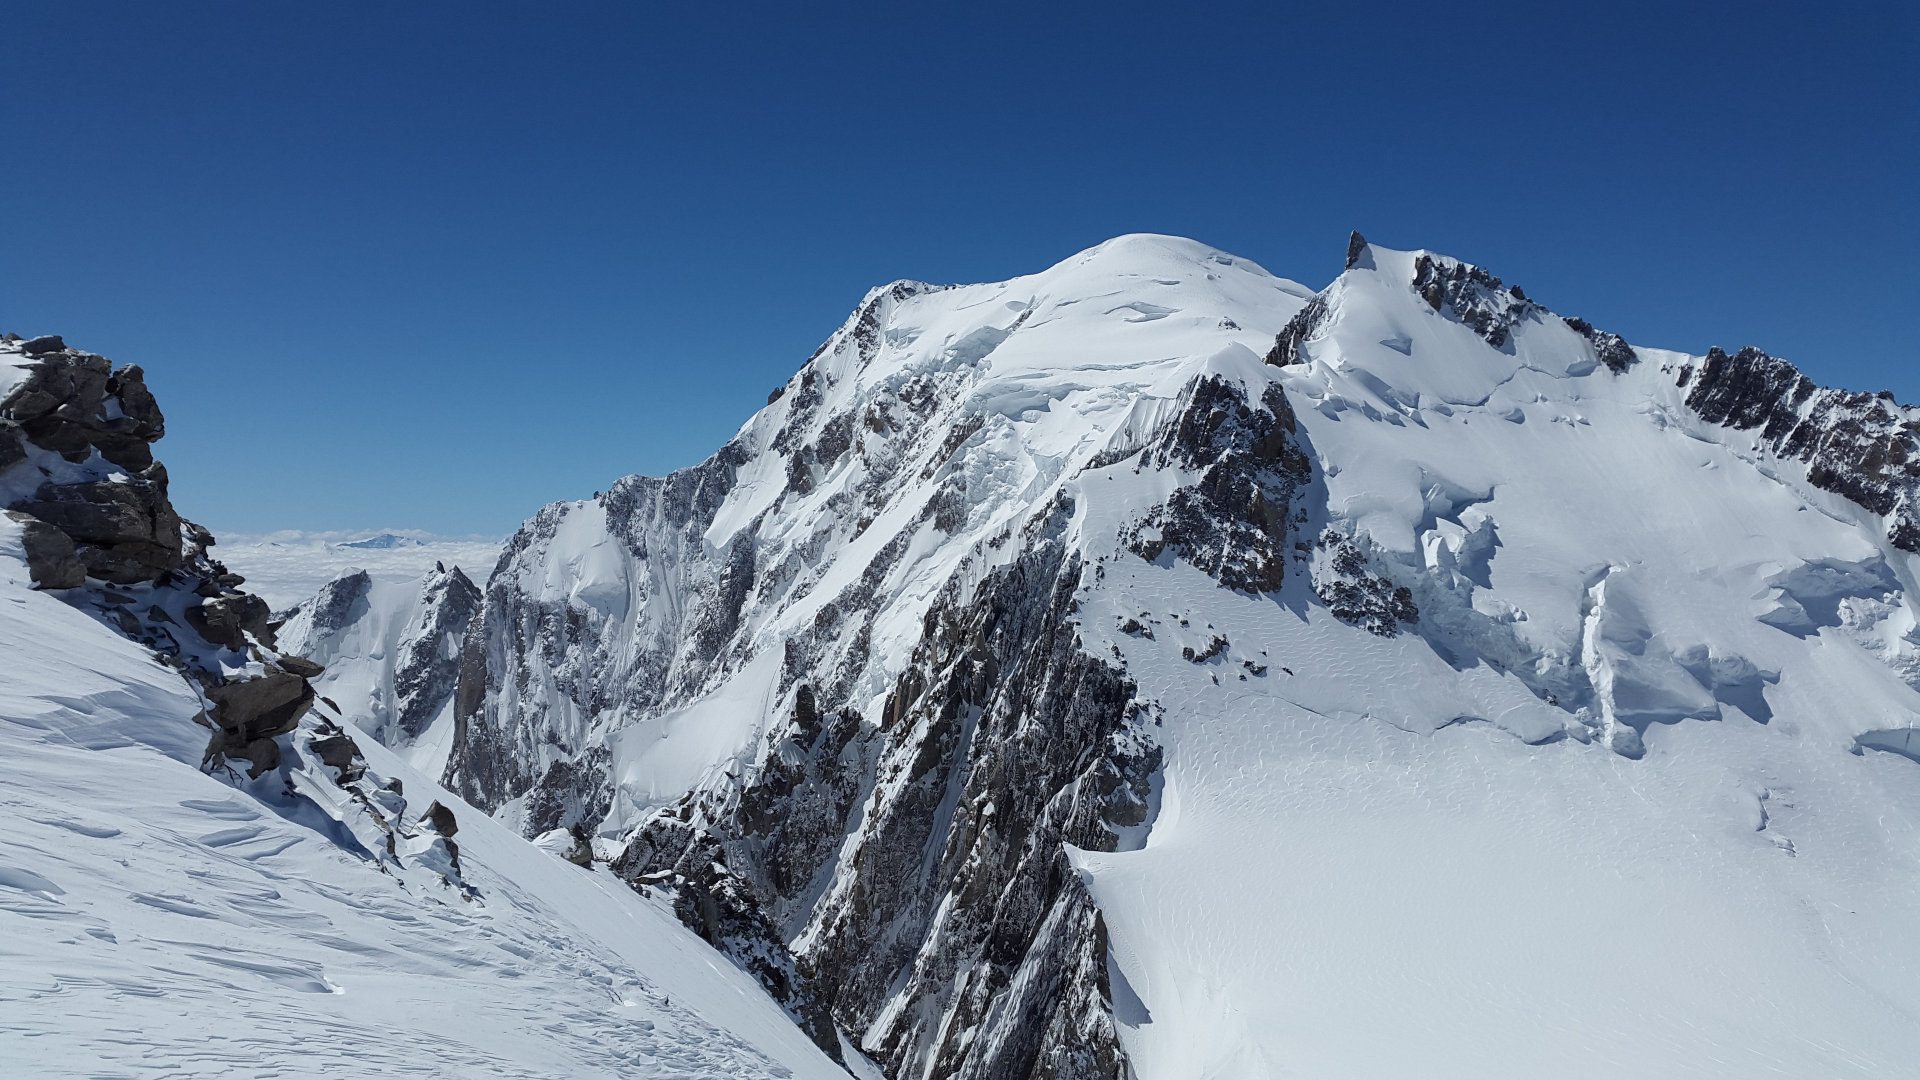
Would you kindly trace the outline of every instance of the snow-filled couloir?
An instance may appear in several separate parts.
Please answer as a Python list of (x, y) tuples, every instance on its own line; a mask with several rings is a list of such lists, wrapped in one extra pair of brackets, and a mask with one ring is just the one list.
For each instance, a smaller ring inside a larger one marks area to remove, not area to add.
[(904, 1077), (1898, 1076), (1920, 1057), (1920, 763), (1914, 587), (1920, 415), (1885, 398), (1821, 389), (1758, 349), (1692, 355), (1633, 346), (1454, 258), (1353, 242), (1344, 274), (1318, 293), (1186, 239), (1129, 235), (1003, 284), (880, 288), (712, 459), (664, 478), (626, 477), (597, 499), (547, 506), (509, 542), (463, 639), (445, 783), (529, 837), (581, 827), (615, 873), (674, 899), (680, 919), (756, 975), (821, 1045), (855, 1068)]

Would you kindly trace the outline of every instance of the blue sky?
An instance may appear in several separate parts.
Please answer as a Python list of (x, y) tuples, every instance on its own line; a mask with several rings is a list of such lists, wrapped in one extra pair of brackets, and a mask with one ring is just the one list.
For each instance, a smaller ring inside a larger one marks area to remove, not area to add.
[(161, 450), (182, 512), (219, 530), (406, 528), (503, 534), (547, 500), (583, 497), (626, 472), (664, 472), (710, 454), (877, 283), (992, 280), (1036, 270), (1115, 234), (1146, 230), (1190, 235), (1318, 288), (1338, 272), (1349, 228), (1390, 246), (1435, 248), (1484, 265), (1545, 303), (1645, 344), (1691, 350), (1756, 343), (1827, 382), (1919, 399), (1914, 300), (1920, 254), (1920, 20), (1912, 4), (1509, 5), (1068, 5), (188, 4), (9, 4), (0, 77), (1, 331), (63, 333), (72, 344), (145, 366), (170, 422)]

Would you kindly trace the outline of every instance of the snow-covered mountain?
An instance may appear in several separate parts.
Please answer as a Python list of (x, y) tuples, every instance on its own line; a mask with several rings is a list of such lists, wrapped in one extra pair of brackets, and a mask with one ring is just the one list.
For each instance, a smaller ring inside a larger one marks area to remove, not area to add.
[(621, 876), (674, 897), (681, 919), (753, 972), (823, 1044), (857, 1047), (893, 1077), (1592, 1076), (1899, 1076), (1920, 1055), (1920, 770), (1914, 589), (1920, 414), (1880, 397), (1821, 390), (1758, 349), (1698, 356), (1633, 346), (1456, 259), (1353, 242), (1344, 274), (1319, 293), (1186, 239), (1128, 235), (1024, 279), (955, 288), (900, 282), (878, 290), (712, 459), (664, 478), (626, 477), (596, 500), (548, 505), (509, 541), (464, 646), (445, 783), (523, 835), (582, 825)]
[[(511, 539), (485, 582), (444, 568), (417, 587), (346, 573), (279, 626), (172, 510), (149, 452), (160, 420), (138, 377), (40, 339), (22, 376), (0, 362), (0, 493), (23, 517), (0, 536), (0, 650), (26, 665), (0, 685), (0, 733), (27, 781), (9, 796), (0, 917), (37, 920), (0, 1032), (50, 1062), (191, 1050), (157, 1029), (218, 1012), (230, 1048), (375, 1045), (394, 1070), (453, 1053), (448, 1072), (828, 1075), (946, 1078), (1535, 1077), (1906, 1077), (1920, 1052), (1920, 637), (1913, 598), (1920, 540), (1920, 413), (1884, 397), (1821, 389), (1757, 348), (1693, 355), (1632, 345), (1451, 257), (1351, 242), (1343, 274), (1318, 293), (1190, 240), (1122, 236), (1040, 273), (999, 284), (878, 288), (734, 438), (699, 466), (544, 508)], [(115, 1008), (142, 1019), (130, 1042), (98, 1018)]]
[(436, 563), (434, 569), (412, 583), (377, 580), (365, 570), (354, 568), (324, 585), (315, 597), (286, 611), (277, 637), (282, 647), (326, 667), (312, 682), (318, 692), (352, 718), (356, 726), (402, 756), (413, 767), (429, 775), (440, 775), (446, 765), (454, 731), (453, 698), (466, 631), (481, 601), (480, 591), (460, 568)]
[(656, 898), (539, 851), (361, 734), (357, 739), (309, 682), (321, 669), (276, 641), (267, 605), (209, 553), (213, 536), (177, 515), (150, 447), (165, 426), (141, 373), (44, 337), (0, 349), (0, 683), (0, 755), (9, 767), (0, 808), (0, 1067), (7, 1076), (638, 1076), (844, 1077), (746, 974), (721, 961)]

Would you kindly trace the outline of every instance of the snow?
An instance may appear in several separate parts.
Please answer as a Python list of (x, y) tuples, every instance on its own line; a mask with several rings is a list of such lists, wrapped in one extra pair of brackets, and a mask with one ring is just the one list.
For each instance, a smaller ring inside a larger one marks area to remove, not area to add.
[[(1268, 370), (1287, 390), (1325, 474), (1325, 524), (1357, 535), (1408, 578), (1427, 574), (1420, 630), (1386, 641), (1338, 623), (1294, 581), (1277, 599), (1234, 595), (1185, 565), (1149, 566), (1122, 554), (1088, 598), (1089, 649), (1119, 648), (1145, 696), (1164, 711), (1162, 806), (1142, 850), (1073, 855), (1108, 924), (1115, 965), (1141, 1006), (1122, 1036), (1140, 1076), (1156, 1080), (1250, 1076), (1899, 1076), (1920, 1055), (1920, 773), (1902, 756), (1920, 701), (1888, 656), (1910, 652), (1912, 557), (1885, 546), (1873, 516), (1793, 481), (1790, 464), (1758, 461), (1742, 437), (1689, 423), (1665, 355), (1648, 349), (1625, 376), (1580, 362), (1579, 340), (1556, 319), (1522, 324), (1505, 354), (1410, 295), (1411, 255), (1373, 248), (1380, 271), (1354, 270), (1329, 291), (1335, 316), (1298, 368)], [(1514, 673), (1578, 670), (1595, 688), (1589, 719), (1556, 739), (1556, 717)], [(1136, 498), (1120, 477), (1085, 476), (1087, 543), (1099, 551)], [(1216, 632), (1232, 640), (1225, 665), (1206, 672), (1178, 655)], [(1117, 634), (1114, 625), (1152, 610), (1157, 641)], [(1232, 673), (1247, 656), (1272, 666), (1244, 683)], [(1870, 632), (1848, 635), (1842, 605)]]
[(773, 705), (781, 665), (778, 652), (765, 651), (721, 689), (689, 706), (622, 727), (611, 739), (615, 793), (609, 820), (618, 823), (638, 821), (645, 812), (673, 801), (718, 768), (722, 770), (759, 737)]
[(397, 728), (400, 703), (395, 688), (395, 674), (412, 640), (426, 632), (431, 613), (424, 604), (427, 578), (400, 581), (388, 576), (371, 580), (364, 596), (354, 603), (345, 627), (321, 629), (314, 626), (314, 597), (308, 597), (282, 627), (276, 639), (283, 650), (322, 665), (327, 670), (310, 681), (318, 694), (337, 704), (346, 718), (380, 741), (423, 775), (440, 777), (451, 751), (455, 724), (450, 700), (417, 739)]
[[(247, 578), (245, 589), (263, 597), (277, 611), (312, 597), (326, 583), (349, 569), (365, 569), (379, 582), (415, 582), (438, 562), (462, 568), (476, 583), (484, 584), (500, 554), (500, 538), (438, 535), (411, 531), (395, 531), (376, 534), (337, 531), (315, 532), (288, 530), (262, 534), (216, 532), (219, 538), (214, 554), (232, 570)], [(400, 541), (368, 547), (355, 544), (388, 536)]]
[(28, 377), (30, 370), (29, 361), (16, 345), (11, 347), (0, 347), (0, 400), (4, 400)]
[(0, 521), (0, 753), (11, 770), (0, 803), (0, 1054), (15, 1075), (255, 1077), (292, 1069), (303, 1075), (845, 1077), (746, 976), (681, 927), (671, 912), (603, 872), (580, 869), (537, 850), (364, 738), (360, 743), (374, 769), (402, 780), (412, 807), (439, 800), (456, 810), (465, 879), (480, 892), (475, 902), (414, 876), (391, 874), (342, 846), (313, 813), (197, 770), (206, 732), (190, 720), (198, 705), (179, 676), (86, 615), (28, 587), (16, 526)]

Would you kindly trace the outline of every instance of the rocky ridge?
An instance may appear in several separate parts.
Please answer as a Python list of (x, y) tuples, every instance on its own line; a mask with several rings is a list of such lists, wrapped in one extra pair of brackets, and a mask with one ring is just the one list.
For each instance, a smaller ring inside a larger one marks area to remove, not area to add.
[(152, 457), (151, 445), (164, 435), (164, 418), (137, 365), (114, 367), (106, 358), (69, 347), (57, 336), (0, 341), (0, 364), (15, 376), (0, 404), (0, 493), (9, 519), (18, 526), (33, 583), (153, 651), (154, 660), (177, 670), (203, 704), (197, 721), (210, 730), (202, 768), (248, 786), (277, 804), (313, 804), (327, 817), (343, 821), (368, 859), (423, 868), (464, 895), (450, 811), (413, 818), (397, 786), (370, 772), (358, 746), (308, 681), (323, 672), (319, 664), (276, 647), (276, 624), (265, 601), (239, 588), (245, 581), (212, 556), (213, 534), (179, 516), (168, 498), (166, 468)]

